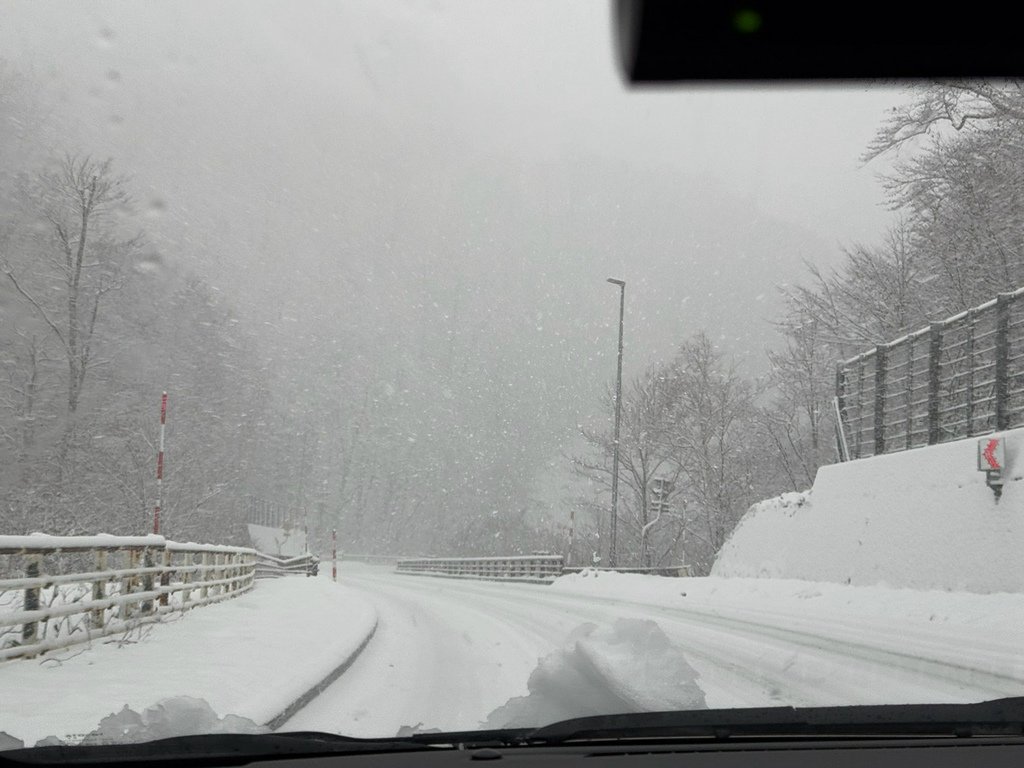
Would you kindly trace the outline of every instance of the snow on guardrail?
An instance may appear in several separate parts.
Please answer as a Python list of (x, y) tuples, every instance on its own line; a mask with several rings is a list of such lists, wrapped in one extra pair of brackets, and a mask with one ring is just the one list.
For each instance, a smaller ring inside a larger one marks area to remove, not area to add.
[(120, 537), (106, 534), (62, 537), (42, 534), (22, 536), (0, 536), (0, 661), (30, 657), (111, 635), (126, 634), (171, 612), (181, 612), (236, 596), (252, 589), (256, 579), (297, 573), (315, 575), (318, 560), (312, 555), (280, 559), (249, 548), (220, 545), (171, 542), (158, 535)]
[(538, 555), (530, 556), (459, 558), (423, 558), (398, 560), (395, 570), (399, 573), (457, 578), (463, 578), (498, 581), (511, 581), (541, 583), (548, 583), (562, 574), (564, 563), (562, 555)]

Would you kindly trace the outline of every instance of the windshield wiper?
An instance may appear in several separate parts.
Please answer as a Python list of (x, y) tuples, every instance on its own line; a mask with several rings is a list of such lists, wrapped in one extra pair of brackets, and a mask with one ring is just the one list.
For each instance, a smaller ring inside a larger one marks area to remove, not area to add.
[(424, 750), (424, 744), (405, 739), (363, 739), (322, 732), (293, 732), (258, 734), (210, 734), (176, 737), (136, 743), (34, 747), (0, 752), (0, 767), (10, 764), (43, 765), (104, 765), (122, 762), (169, 763), (185, 761), (191, 766), (245, 764), (262, 757), (276, 757), (292, 755), (315, 756)]
[(804, 708), (782, 707), (630, 713), (577, 718), (558, 722), (534, 730), (521, 737), (522, 743), (546, 745), (631, 739), (767, 737), (812, 737), (937, 736), (1024, 736), (1024, 697), (1010, 697), (973, 704), (929, 704), (850, 706)]
[(446, 732), (424, 732), (396, 738), (364, 739), (322, 732), (293, 732), (250, 735), (228, 734), (185, 736), (139, 743), (77, 746), (53, 746), (12, 750), (0, 753), (0, 765), (100, 765), (126, 762), (153, 763), (187, 761), (190, 766), (244, 764), (261, 757), (296, 755), (317, 756), (362, 754), (451, 748), (458, 749), (502, 748), (643, 740), (815, 737), (947, 736), (1024, 736), (1024, 696), (970, 704), (895, 705), (804, 708), (780, 707), (631, 713), (575, 718), (532, 729), (524, 728)]

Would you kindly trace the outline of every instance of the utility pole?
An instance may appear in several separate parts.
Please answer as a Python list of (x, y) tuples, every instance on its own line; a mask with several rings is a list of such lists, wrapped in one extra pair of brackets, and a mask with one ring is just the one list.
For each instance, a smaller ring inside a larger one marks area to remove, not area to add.
[(622, 394), (622, 368), (623, 346), (625, 281), (608, 277), (607, 282), (618, 285), (620, 289), (619, 323), (614, 429), (612, 493), (612, 509), (610, 527), (609, 566), (614, 568), (617, 564), (617, 513), (620, 449), (621, 398)]

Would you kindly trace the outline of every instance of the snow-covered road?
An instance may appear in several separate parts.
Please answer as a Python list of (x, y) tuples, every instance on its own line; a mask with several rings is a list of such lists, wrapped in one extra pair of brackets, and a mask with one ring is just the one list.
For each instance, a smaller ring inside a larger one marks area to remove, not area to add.
[(1016, 628), (1024, 618), (1024, 596), (946, 594), (788, 582), (650, 579), (643, 577), (600, 582), (577, 580), (564, 586), (495, 583), (397, 575), (386, 569), (346, 565), (341, 579), (377, 606), (379, 620), (377, 636), (345, 675), (283, 726), (281, 730), (325, 730), (363, 736), (393, 735), (403, 726), (450, 729), (476, 729), (496, 707), (527, 692), (527, 680), (541, 658), (564, 646), (569, 634), (587, 622), (606, 627), (621, 618), (652, 620), (677, 645), (698, 674), (709, 707), (963, 701), (1024, 694), (1024, 667)]

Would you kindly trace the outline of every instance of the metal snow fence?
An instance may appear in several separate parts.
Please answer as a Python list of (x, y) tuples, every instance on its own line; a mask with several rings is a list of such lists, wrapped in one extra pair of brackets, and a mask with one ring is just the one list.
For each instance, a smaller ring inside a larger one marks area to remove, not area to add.
[(125, 634), (164, 615), (232, 598), (253, 588), (258, 552), (247, 548), (170, 542), (156, 535), (138, 537), (25, 535), (0, 537), (0, 661), (33, 656), (111, 635)]
[(548, 583), (562, 574), (564, 560), (561, 555), (540, 555), (532, 556), (461, 558), (434, 558), (402, 559), (397, 562), (396, 569), (397, 573), (499, 581), (512, 581), (534, 583)]
[(1024, 425), (1024, 287), (1011, 293), (1000, 294), (997, 299), (921, 329), (887, 344), (878, 346), (838, 365), (836, 377), (836, 398), (851, 458), (860, 458), (955, 440)]

